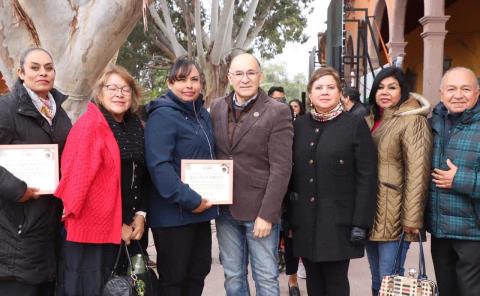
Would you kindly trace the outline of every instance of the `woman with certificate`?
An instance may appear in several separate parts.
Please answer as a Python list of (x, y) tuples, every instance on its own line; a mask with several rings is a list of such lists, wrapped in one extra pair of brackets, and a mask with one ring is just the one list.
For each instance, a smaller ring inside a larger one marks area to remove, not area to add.
[(60, 267), (59, 295), (84, 295), (94, 296), (101, 295), (104, 284), (110, 275), (121, 240), (128, 245), (133, 240), (140, 240), (144, 232), (146, 204), (142, 191), (146, 174), (144, 158), (144, 146), (143, 127), (139, 118), (135, 113), (138, 109), (141, 100), (140, 91), (131, 75), (122, 67), (114, 66), (106, 69), (94, 89), (95, 104), (90, 102), (86, 113), (82, 115), (72, 128), (67, 140), (62, 160), (62, 178), (54, 195), (63, 200), (66, 237), (63, 245), (62, 260)]
[[(28, 296), (53, 295), (56, 272), (56, 245), (61, 213), (61, 203), (50, 194), (38, 194), (43, 188), (35, 188), (27, 181), (21, 180), (0, 164), (0, 295), (5, 296)], [(41, 48), (30, 48), (21, 55), (18, 72), (19, 79), (9, 94), (0, 98), (0, 145), (27, 144), (58, 144), (58, 151), (61, 152), (71, 125), (69, 118), (60, 105), (67, 98), (54, 88), (55, 69), (51, 54)], [(33, 163), (29, 166), (16, 168), (17, 171), (23, 171), (34, 177), (42, 173), (30, 170), (37, 165)], [(28, 149), (19, 148), (19, 153), (28, 153)]]
[(294, 255), (302, 258), (307, 274), (307, 287), (308, 295), (327, 295), (346, 296), (350, 295), (348, 277), (349, 259), (362, 257), (368, 230), (373, 222), (375, 207), (375, 196), (377, 181), (377, 164), (376, 149), (365, 120), (344, 111), (340, 101), (341, 92), (340, 79), (335, 69), (326, 67), (316, 70), (311, 77), (307, 87), (312, 108), (309, 114), (294, 121), (293, 167), (291, 185), (291, 192), (288, 197), (287, 213), (292, 231)]
[(205, 278), (210, 271), (211, 261), (211, 237), (210, 220), (215, 218), (217, 213), (216, 206), (212, 207), (207, 196), (201, 196), (180, 179), (181, 159), (214, 159), (214, 141), (211, 121), (208, 112), (203, 106), (203, 98), (201, 94), (203, 79), (198, 67), (193, 61), (181, 57), (173, 64), (168, 77), (168, 92), (154, 101), (147, 105), (148, 119), (145, 131), (145, 140), (146, 162), (154, 187), (149, 193), (149, 217), (157, 252), (157, 266), (160, 279), (159, 283), (160, 295), (201, 295)]

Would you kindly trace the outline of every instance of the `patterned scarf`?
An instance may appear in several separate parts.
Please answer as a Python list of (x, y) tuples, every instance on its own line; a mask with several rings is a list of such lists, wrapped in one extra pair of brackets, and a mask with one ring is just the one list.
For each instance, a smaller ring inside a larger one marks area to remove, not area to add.
[(344, 110), (342, 104), (339, 102), (337, 106), (328, 112), (322, 113), (324, 112), (316, 112), (314, 108), (312, 108), (310, 112), (311, 112), (312, 118), (317, 121), (324, 122), (329, 121), (335, 118), (341, 114)]

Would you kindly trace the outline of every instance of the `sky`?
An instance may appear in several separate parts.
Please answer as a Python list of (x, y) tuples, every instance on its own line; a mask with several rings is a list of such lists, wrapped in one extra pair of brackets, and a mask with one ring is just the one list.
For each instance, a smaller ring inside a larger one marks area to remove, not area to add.
[(277, 56), (273, 59), (266, 62), (273, 63), (282, 62), (287, 65), (288, 76), (291, 78), (298, 73), (303, 73), (308, 77), (308, 63), (309, 53), (314, 46), (317, 46), (318, 41), (317, 38), (317, 33), (326, 31), (327, 10), (331, 0), (314, 0), (312, 4), (315, 10), (308, 16), (308, 22), (307, 27), (303, 33), (310, 38), (304, 44), (296, 43), (287, 43), (283, 53)]

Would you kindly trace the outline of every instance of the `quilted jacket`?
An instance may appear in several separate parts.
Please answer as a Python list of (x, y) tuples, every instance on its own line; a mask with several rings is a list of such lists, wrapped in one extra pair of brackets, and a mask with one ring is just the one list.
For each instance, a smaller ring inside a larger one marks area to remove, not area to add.
[[(430, 128), (426, 117), (430, 110), (430, 103), (420, 95), (411, 93), (410, 98), (398, 106), (385, 109), (383, 115), (381, 124), (372, 134), (378, 150), (378, 186), (376, 214), (373, 227), (370, 234), (370, 241), (389, 241), (398, 240), (404, 226), (415, 228), (423, 228), (423, 213), (426, 200), (430, 174), (432, 139)], [(373, 126), (374, 120), (372, 114), (366, 119), (369, 126)], [(414, 236), (407, 236), (407, 240), (415, 240)]]
[(476, 105), (473, 109), (465, 111), (458, 120), (458, 122), (450, 128), (450, 139), (448, 143), (444, 143), (445, 135), (444, 123), (447, 110), (441, 102), (434, 109), (432, 120), (432, 127), (434, 138), (432, 168), (448, 169), (445, 160), (449, 159), (459, 168), (454, 178), (452, 190), (440, 189), (431, 182), (426, 214), (426, 222), (427, 230), (434, 236), (438, 238), (444, 238), (468, 240), (480, 240), (480, 162), (480, 103)]

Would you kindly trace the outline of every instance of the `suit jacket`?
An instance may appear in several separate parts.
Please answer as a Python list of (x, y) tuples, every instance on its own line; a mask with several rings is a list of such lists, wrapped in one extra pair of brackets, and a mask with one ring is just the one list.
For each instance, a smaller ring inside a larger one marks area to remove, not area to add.
[(233, 204), (229, 206), (230, 213), (235, 219), (245, 221), (252, 221), (259, 217), (272, 223), (280, 223), (282, 201), (286, 192), (291, 172), (292, 162), (292, 153), (293, 131), (291, 112), (288, 105), (278, 102), (267, 96), (263, 90), (259, 89), (256, 101), (247, 114), (241, 118), (242, 122), (238, 129), (234, 129), (232, 141), (229, 140), (228, 129), (229, 104), (233, 97), (233, 92), (225, 97), (215, 100), (211, 109), (211, 113), (216, 144), (216, 154), (218, 159), (233, 159), (234, 164), (233, 197)]

